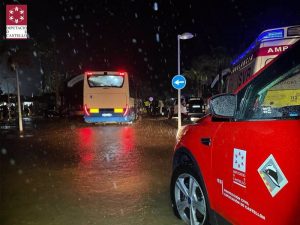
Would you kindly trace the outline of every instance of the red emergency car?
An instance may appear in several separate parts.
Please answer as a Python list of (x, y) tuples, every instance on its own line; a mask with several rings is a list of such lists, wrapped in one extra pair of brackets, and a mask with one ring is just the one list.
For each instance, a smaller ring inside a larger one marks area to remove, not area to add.
[(178, 134), (178, 139), (173, 158), (173, 171), (170, 188), (172, 204), (175, 214), (189, 224), (235, 224), (250, 225), (269, 224), (276, 225), (299, 224), (300, 194), (300, 42), (297, 42), (292, 48), (284, 53), (263, 70), (259, 71), (246, 82), (233, 94), (224, 94), (213, 97), (210, 102), (210, 114), (200, 120), (195, 124), (184, 127)]

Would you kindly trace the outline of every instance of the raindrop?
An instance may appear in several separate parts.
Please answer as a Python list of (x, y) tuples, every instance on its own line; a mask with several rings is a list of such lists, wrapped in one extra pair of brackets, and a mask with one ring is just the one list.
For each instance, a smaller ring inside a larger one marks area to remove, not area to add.
[(49, 30), (50, 30), (50, 28), (47, 24), (46, 29)]
[(10, 163), (13, 167), (16, 163), (14, 159), (10, 159)]
[(146, 57), (144, 57), (144, 61), (147, 62), (148, 60), (148, 58)]
[(24, 174), (23, 173), (23, 172), (20, 168), (18, 171), (19, 176), (20, 175)]
[(75, 17), (76, 19), (80, 19), (80, 15), (76, 15)]
[(40, 67), (40, 72), (43, 76), (44, 72), (42, 68), (41, 69)]
[(156, 33), (156, 41), (159, 42), (160, 42), (160, 38), (158, 33)]
[(153, 6), (154, 11), (158, 11), (158, 3), (156, 1)]
[(134, 15), (136, 19), (138, 18), (138, 14), (136, 12)]
[(113, 182), (114, 189), (117, 189), (117, 185), (116, 182)]
[(71, 37), (71, 35), (68, 31), (68, 37)]
[(7, 154), (7, 150), (4, 148), (2, 148), (1, 151), (2, 154), (5, 155)]
[(137, 43), (137, 41), (134, 37), (132, 40), (132, 43)]
[(63, 21), (65, 21), (65, 17), (63, 16), (61, 17)]
[(141, 48), (140, 48), (138, 48), (138, 52), (140, 52), (141, 54), (142, 50)]
[(33, 52), (34, 57), (37, 57), (37, 53), (38, 52), (34, 51)]

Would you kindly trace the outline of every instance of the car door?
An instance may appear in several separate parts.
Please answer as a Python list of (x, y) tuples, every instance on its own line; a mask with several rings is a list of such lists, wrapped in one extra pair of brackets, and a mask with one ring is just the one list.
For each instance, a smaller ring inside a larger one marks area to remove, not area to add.
[(222, 122), (211, 141), (214, 204), (215, 210), (234, 224), (250, 225), (255, 224), (297, 224), (297, 213), (300, 207), (300, 195), (299, 191), (300, 181), (299, 162), (300, 130), (300, 70), (299, 59), (296, 60), (287, 60), (273, 65), (250, 83), (237, 94), (237, 112), (234, 120)]

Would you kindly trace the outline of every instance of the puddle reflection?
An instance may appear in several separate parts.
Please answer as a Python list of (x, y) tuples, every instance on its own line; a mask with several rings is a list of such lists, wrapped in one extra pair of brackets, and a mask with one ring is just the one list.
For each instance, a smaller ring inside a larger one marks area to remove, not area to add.
[[(142, 170), (140, 155), (141, 149), (137, 148), (135, 132), (135, 128), (130, 126), (102, 126), (100, 127), (91, 127), (78, 129), (77, 135), (78, 141), (77, 150), (80, 156), (80, 162), (73, 179), (73, 187), (83, 198), (91, 196), (95, 194), (101, 194), (101, 197), (106, 203), (109, 202), (116, 207), (124, 196), (131, 198), (127, 207), (135, 202), (141, 202), (141, 194), (149, 191), (149, 174)], [(124, 209), (123, 205), (117, 207)]]

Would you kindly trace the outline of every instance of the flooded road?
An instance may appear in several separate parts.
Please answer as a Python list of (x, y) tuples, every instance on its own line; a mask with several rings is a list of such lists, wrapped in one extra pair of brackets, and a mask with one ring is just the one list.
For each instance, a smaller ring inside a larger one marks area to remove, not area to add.
[(1, 225), (16, 224), (71, 225), (96, 224), (153, 224), (174, 225), (183, 223), (174, 216), (170, 204), (169, 194), (172, 154), (175, 141), (176, 128), (164, 120), (144, 119), (132, 125), (88, 125), (81, 122), (61, 120), (41, 125), (28, 131), (26, 137), (20, 137), (15, 133), (2, 134), (0, 138), (0, 160), (1, 190), (0, 221)]

